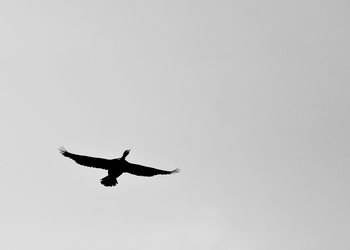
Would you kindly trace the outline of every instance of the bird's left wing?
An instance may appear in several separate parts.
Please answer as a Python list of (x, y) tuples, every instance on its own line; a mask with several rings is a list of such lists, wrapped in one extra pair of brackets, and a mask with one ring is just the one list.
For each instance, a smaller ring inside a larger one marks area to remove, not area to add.
[(76, 162), (77, 163), (84, 166), (96, 168), (104, 169), (108, 170), (108, 164), (109, 160), (101, 158), (97, 158), (88, 156), (74, 154), (67, 151), (65, 148), (62, 147), (58, 149), (63, 156), (70, 158)]
[(126, 172), (134, 175), (143, 176), (148, 176), (148, 177), (156, 175), (166, 175), (170, 174), (177, 173), (181, 170), (177, 169), (170, 171), (162, 170), (154, 168), (144, 166), (136, 164), (130, 163), (129, 163), (124, 166), (124, 172)]

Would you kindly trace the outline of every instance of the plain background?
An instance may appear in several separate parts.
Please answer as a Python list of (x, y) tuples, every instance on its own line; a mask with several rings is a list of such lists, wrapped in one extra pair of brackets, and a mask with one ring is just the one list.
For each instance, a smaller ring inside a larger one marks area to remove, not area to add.
[[(349, 109), (350, 101), (350, 25), (349, 1), (256, 1), (81, 1), (4, 1), (0, 2), (0, 128), (1, 142), (0, 221), (0, 249), (204, 249), (278, 250), (283, 249), (312, 250), (349, 249), (350, 221), (349, 169), (350, 127)], [(145, 178), (128, 175), (121, 175), (118, 187), (106, 188), (98, 182), (107, 174), (101, 170), (82, 167), (57, 153), (60, 145), (75, 153), (108, 158), (120, 157), (125, 149), (131, 149), (128, 161), (168, 170), (181, 167), (182, 172), (176, 175)]]

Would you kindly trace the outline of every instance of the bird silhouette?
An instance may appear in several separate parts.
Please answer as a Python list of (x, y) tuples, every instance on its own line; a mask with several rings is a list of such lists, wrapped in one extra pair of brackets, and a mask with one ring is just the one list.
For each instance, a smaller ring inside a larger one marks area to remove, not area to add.
[(108, 159), (98, 158), (87, 156), (75, 154), (69, 152), (63, 147), (58, 149), (62, 155), (69, 158), (73, 160), (77, 163), (84, 166), (95, 168), (103, 169), (108, 171), (108, 175), (100, 180), (101, 184), (105, 186), (116, 186), (117, 182), (117, 177), (124, 173), (127, 173), (139, 176), (145, 176), (149, 177), (157, 175), (165, 175), (177, 173), (181, 170), (177, 168), (175, 170), (169, 171), (148, 167), (128, 162), (125, 158), (129, 154), (130, 150), (125, 150), (121, 158), (112, 159)]

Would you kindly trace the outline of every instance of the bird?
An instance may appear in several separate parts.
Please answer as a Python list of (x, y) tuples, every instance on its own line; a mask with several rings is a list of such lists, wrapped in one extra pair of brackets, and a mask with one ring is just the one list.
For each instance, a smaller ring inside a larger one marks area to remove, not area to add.
[(181, 172), (179, 171), (181, 170), (177, 168), (171, 171), (164, 170), (148, 167), (141, 165), (128, 162), (126, 158), (130, 152), (130, 149), (124, 151), (122, 157), (113, 159), (109, 159), (99, 158), (88, 156), (75, 154), (67, 151), (64, 147), (60, 147), (59, 152), (64, 156), (69, 158), (73, 160), (77, 163), (81, 165), (94, 168), (103, 169), (108, 171), (108, 175), (102, 178), (100, 181), (101, 184), (107, 187), (112, 187), (118, 184), (117, 178), (124, 173), (132, 174), (138, 176), (144, 176), (149, 177), (157, 175), (167, 175)]

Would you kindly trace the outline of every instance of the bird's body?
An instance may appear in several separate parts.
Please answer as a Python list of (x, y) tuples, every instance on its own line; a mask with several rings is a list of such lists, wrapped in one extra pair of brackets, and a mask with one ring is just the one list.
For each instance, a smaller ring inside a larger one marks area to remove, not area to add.
[(161, 174), (164, 175), (178, 173), (180, 169), (176, 169), (172, 171), (169, 171), (152, 168), (128, 162), (125, 158), (129, 154), (130, 150), (126, 150), (121, 158), (111, 159), (98, 158), (87, 156), (74, 154), (69, 152), (64, 148), (60, 148), (59, 151), (64, 156), (72, 159), (79, 164), (84, 166), (103, 169), (108, 171), (108, 175), (101, 179), (101, 183), (105, 186), (114, 186), (118, 184), (117, 179), (121, 174), (126, 173), (132, 174), (140, 176), (148, 176), (148, 177)]

